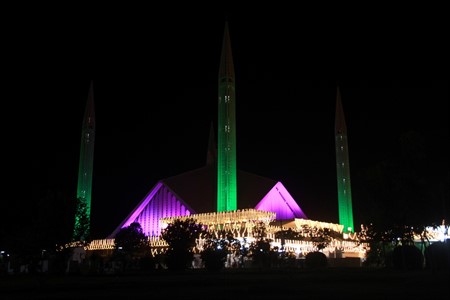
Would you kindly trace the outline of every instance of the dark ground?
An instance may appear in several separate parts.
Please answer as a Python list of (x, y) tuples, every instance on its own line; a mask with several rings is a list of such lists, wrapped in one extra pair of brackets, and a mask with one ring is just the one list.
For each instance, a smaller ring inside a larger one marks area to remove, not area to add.
[(312, 299), (429, 299), (434, 296), (448, 295), (449, 272), (433, 272), (425, 270), (415, 271), (402, 271), (379, 269), (353, 268), (328, 268), (323, 270), (260, 270), (256, 269), (224, 270), (218, 273), (211, 273), (204, 270), (190, 270), (179, 273), (160, 271), (141, 275), (79, 276), (68, 275), (58, 276), (37, 275), (9, 276), (0, 277), (0, 300), (21, 299), (167, 299)]

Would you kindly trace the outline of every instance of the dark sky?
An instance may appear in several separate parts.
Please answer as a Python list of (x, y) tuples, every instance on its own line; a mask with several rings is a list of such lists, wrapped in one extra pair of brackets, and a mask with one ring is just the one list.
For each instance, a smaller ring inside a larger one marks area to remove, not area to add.
[[(217, 79), (224, 24), (223, 12), (203, 17), (168, 17), (161, 19), (128, 17), (122, 22), (120, 18), (104, 17), (91, 28), (80, 29), (81, 20), (71, 25), (40, 24), (28, 28), (21, 44), (27, 71), (14, 85), (19, 106), (26, 103), (28, 110), (19, 116), (25, 119), (32, 133), (28, 140), (32, 162), (33, 198), (39, 197), (46, 189), (61, 189), (70, 194), (76, 192), (81, 126), (89, 84), (93, 78), (97, 126), (96, 133), (92, 212), (93, 230), (101, 235), (111, 233), (155, 184), (160, 179), (203, 166), (205, 162), (210, 124), (217, 121)], [(228, 18), (236, 73), (237, 165), (239, 169), (281, 181), (311, 219), (338, 222), (337, 210), (334, 129), (336, 83), (340, 85), (348, 132), (351, 177), (357, 185), (357, 175), (369, 167), (391, 156), (397, 147), (400, 136), (409, 131), (420, 131), (436, 142), (435, 147), (448, 150), (448, 124), (449, 80), (434, 79), (424, 72), (437, 58), (428, 50), (420, 51), (410, 47), (420, 41), (432, 41), (431, 36), (397, 28), (381, 30), (375, 26), (363, 27), (365, 34), (361, 35), (350, 25), (317, 28), (318, 24), (291, 18), (286, 20), (281, 17), (243, 16), (232, 14)], [(353, 203), (363, 202), (354, 186)], [(448, 155), (446, 165), (437, 167), (448, 171)]]

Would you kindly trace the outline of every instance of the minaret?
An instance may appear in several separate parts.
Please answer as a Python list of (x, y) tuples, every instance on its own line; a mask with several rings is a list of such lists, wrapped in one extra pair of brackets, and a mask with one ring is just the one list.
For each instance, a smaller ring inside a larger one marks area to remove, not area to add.
[(94, 152), (95, 130), (95, 117), (93, 91), (93, 84), (91, 80), (82, 127), (79, 167), (78, 175), (77, 198), (77, 206), (75, 216), (75, 221), (73, 235), (73, 240), (85, 240), (89, 237), (90, 231), (90, 222), (91, 200), (92, 186), (93, 164)]
[(217, 191), (217, 212), (237, 210), (237, 182), (236, 159), (236, 136), (235, 113), (235, 77), (228, 26), (226, 21), (225, 26), (218, 80), (218, 161), (217, 168), (218, 174), (217, 178), (218, 182)]
[(339, 223), (344, 226), (343, 232), (354, 232), (352, 206), (352, 202), (351, 185), (348, 152), (347, 135), (347, 131), (344, 114), (341, 101), (340, 91), (338, 86), (337, 91), (336, 111), (335, 120), (335, 136), (336, 158), (337, 179), (338, 199)]

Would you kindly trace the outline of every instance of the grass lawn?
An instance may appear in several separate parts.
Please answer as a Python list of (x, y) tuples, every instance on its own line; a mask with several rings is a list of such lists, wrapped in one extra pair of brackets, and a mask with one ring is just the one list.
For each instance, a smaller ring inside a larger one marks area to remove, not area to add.
[(433, 272), (427, 270), (415, 271), (404, 271), (381, 269), (355, 268), (327, 268), (322, 270), (286, 269), (263, 270), (259, 269), (227, 269), (213, 274), (203, 269), (174, 272), (160, 270), (144, 274), (92, 276), (60, 275), (10, 275), (0, 277), (0, 300), (21, 299), (135, 299), (146, 297), (144, 299), (244, 299), (309, 299), (403, 299), (408, 298), (413, 299), (448, 294), (448, 286), (450, 275), (449, 271)]

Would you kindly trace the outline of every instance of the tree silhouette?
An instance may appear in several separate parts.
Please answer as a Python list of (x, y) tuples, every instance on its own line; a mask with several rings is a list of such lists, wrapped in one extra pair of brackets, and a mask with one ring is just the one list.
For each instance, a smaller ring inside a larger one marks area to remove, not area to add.
[(201, 257), (204, 264), (205, 268), (211, 271), (217, 271), (223, 268), (225, 264), (228, 253), (228, 247), (227, 243), (225, 239), (219, 239), (207, 238), (203, 246), (203, 249), (201, 253)]
[(169, 270), (184, 270), (190, 267), (193, 259), (193, 250), (196, 245), (196, 242), (199, 237), (205, 235), (206, 231), (202, 224), (198, 224), (194, 218), (188, 218), (184, 220), (176, 219), (165, 228), (162, 231), (161, 236), (169, 245), (165, 253), (166, 264)]
[[(233, 258), (238, 257), (243, 261), (242, 255), (244, 255), (241, 243), (238, 239), (235, 239), (232, 233), (228, 231), (222, 230), (217, 233), (217, 236), (213, 236), (211, 233), (207, 233), (204, 237), (205, 241), (203, 245), (203, 249), (201, 253), (201, 257), (206, 269), (214, 271), (218, 271), (224, 267), (228, 255), (232, 255)], [(234, 267), (233, 263), (230, 264)]]
[[(15, 268), (22, 264), (35, 265), (44, 255), (53, 257), (58, 254), (55, 245), (67, 243), (71, 239), (73, 231), (74, 199), (69, 193), (65, 193), (59, 186), (57, 186), (43, 190), (33, 192), (36, 200), (32, 202), (21, 210), (21, 216), (20, 221), (10, 222), (5, 228), (4, 234), (5, 240), (0, 235), (0, 241), (4, 250), (10, 253), (11, 268)], [(18, 206), (24, 203), (13, 203)], [(12, 216), (7, 215), (6, 219)]]
[(256, 223), (252, 230), (252, 233), (255, 240), (250, 244), (249, 249), (250, 255), (249, 255), (252, 259), (252, 264), (256, 266), (263, 267), (270, 267), (272, 263), (273, 257), (276, 253), (271, 250), (271, 244), (272, 240), (267, 237), (267, 230), (264, 223), (260, 221)]
[(122, 228), (117, 234), (115, 238), (115, 250), (121, 250), (132, 255), (147, 251), (150, 247), (147, 238), (143, 232), (141, 225), (137, 222), (133, 222), (127, 227)]
[(134, 261), (139, 261), (145, 258), (151, 258), (151, 248), (147, 238), (143, 232), (141, 225), (137, 222), (133, 222), (127, 227), (122, 228), (115, 237), (115, 248), (114, 255), (116, 259), (122, 262), (123, 266), (123, 271), (127, 269), (129, 264)]
[(73, 241), (85, 241), (89, 240), (90, 236), (90, 217), (87, 211), (87, 203), (85, 198), (80, 197), (77, 199), (77, 203), (75, 215), (75, 221), (73, 235)]

